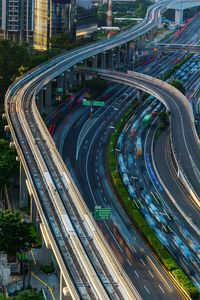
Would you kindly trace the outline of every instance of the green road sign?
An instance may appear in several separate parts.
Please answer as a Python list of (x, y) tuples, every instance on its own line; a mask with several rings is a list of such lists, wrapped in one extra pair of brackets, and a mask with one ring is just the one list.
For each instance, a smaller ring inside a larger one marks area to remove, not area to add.
[(82, 102), (83, 106), (91, 106), (91, 101), (89, 101), (85, 99), (83, 99), (83, 104)]
[(95, 220), (107, 220), (111, 219), (111, 212), (110, 208), (107, 208), (95, 207), (94, 216)]
[(93, 101), (93, 106), (105, 106), (105, 102), (101, 101)]
[(105, 104), (105, 102), (101, 101), (94, 101), (92, 100), (90, 101), (86, 99), (83, 99), (83, 106), (104, 106)]
[(63, 92), (63, 88), (62, 87), (58, 87), (57, 89), (57, 93), (58, 92), (62, 93)]

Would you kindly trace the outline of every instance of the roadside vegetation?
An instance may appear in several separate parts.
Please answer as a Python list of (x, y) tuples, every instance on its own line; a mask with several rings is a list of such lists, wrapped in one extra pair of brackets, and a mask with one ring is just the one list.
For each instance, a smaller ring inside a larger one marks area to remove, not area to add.
[(8, 259), (12, 261), (16, 259), (18, 253), (23, 253), (28, 251), (31, 249), (32, 243), (36, 245), (41, 244), (41, 242), (37, 232), (36, 231), (34, 226), (32, 223), (28, 223), (23, 220), (21, 214), (17, 211), (14, 212), (9, 210), (4, 210), (0, 212), (0, 251), (4, 252), (8, 255)]
[(177, 80), (173, 80), (169, 82), (171, 83), (170, 84), (177, 89), (182, 93), (185, 94), (185, 88), (181, 81)]
[(21, 292), (20, 292), (15, 296), (8, 297), (4, 296), (0, 296), (0, 300), (44, 300), (44, 298), (42, 292), (36, 292), (33, 290), (25, 290)]

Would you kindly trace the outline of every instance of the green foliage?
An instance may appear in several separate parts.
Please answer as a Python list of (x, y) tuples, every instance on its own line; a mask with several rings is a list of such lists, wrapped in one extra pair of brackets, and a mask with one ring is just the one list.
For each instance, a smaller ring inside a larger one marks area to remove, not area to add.
[(30, 250), (31, 243), (35, 242), (34, 236), (32, 234), (32, 223), (27, 223), (22, 221), (22, 218), (19, 212), (14, 212), (7, 210), (0, 212), (0, 251), (4, 251), (5, 252), (10, 256), (15, 256), (17, 251), (18, 252), (23, 251), (23, 252), (28, 250), (29, 248)]
[(47, 274), (50, 274), (54, 272), (54, 269), (52, 265), (48, 266), (42, 266), (42, 271)]
[(0, 296), (0, 300), (44, 300), (44, 296), (43, 298), (42, 292), (36, 292), (33, 290), (26, 290), (19, 292), (17, 295), (12, 297)]
[(39, 293), (32, 290), (27, 290), (20, 292), (17, 296), (13, 297), (10, 298), (13, 300), (44, 300), (44, 298), (41, 292), (39, 292)]
[(4, 128), (7, 123), (5, 119), (4, 121), (1, 117), (4, 111), (2, 110), (4, 109), (0, 109), (0, 139), (1, 139), (5, 137), (5, 133)]
[[(199, 293), (197, 289), (183, 271), (177, 264), (175, 260), (171, 255), (167, 249), (161, 243), (153, 231), (149, 226), (139, 209), (135, 201), (130, 200), (130, 197), (120, 177), (118, 172), (116, 172), (116, 168), (115, 155), (114, 151), (117, 138), (131, 113), (134, 109), (134, 106), (125, 114), (123, 119), (117, 124), (116, 128), (117, 132), (115, 131), (111, 136), (109, 144), (107, 151), (107, 156), (109, 173), (116, 193), (117, 194), (130, 218), (140, 232), (143, 236), (146, 241), (151, 247), (160, 261), (167, 271), (170, 271), (174, 277), (184, 289), (192, 299), (199, 299)], [(168, 115), (166, 112), (166, 116), (161, 115), (161, 119), (166, 121)]]
[(94, 99), (103, 93), (106, 89), (108, 85), (106, 80), (101, 79), (97, 78), (94, 78), (90, 80), (84, 82), (84, 87), (88, 88), (90, 92), (91, 99)]
[(4, 185), (9, 183), (12, 176), (12, 175), (17, 173), (18, 171), (18, 164), (16, 160), (16, 154), (15, 150), (9, 148), (9, 144), (6, 140), (2, 139), (0, 139), (0, 189), (3, 188)]
[(185, 88), (182, 83), (181, 81), (177, 80), (172, 80), (170, 83), (171, 85), (178, 89), (181, 93), (185, 94)]
[[(117, 19), (115, 22), (115, 17), (123, 17), (127, 18), (132, 17), (138, 17), (142, 18), (145, 16), (148, 6), (152, 4), (152, 2), (148, 0), (140, 1), (142, 0), (137, 0), (134, 2), (124, 2), (122, 3), (118, 2), (114, 2), (112, 3), (113, 17), (113, 23), (116, 27), (117, 25)], [(98, 26), (104, 26), (106, 25), (107, 17), (107, 12), (108, 8), (107, 4), (103, 4), (98, 6)], [(133, 26), (133, 21), (129, 22), (128, 20), (124, 23), (126, 24), (120, 24), (125, 27)]]
[(87, 43), (88, 45), (88, 40), (80, 39), (82, 40), (71, 40), (69, 36), (64, 33), (61, 33), (53, 35), (51, 39), (51, 43), (52, 49), (66, 50), (70, 50), (76, 48), (77, 48)]
[(168, 112), (164, 111), (161, 111), (159, 114), (159, 126), (160, 128), (164, 128), (168, 126), (169, 122), (169, 116)]
[(3, 103), (5, 93), (11, 83), (17, 78), (25, 73), (29, 69), (34, 67), (48, 59), (49, 59), (57, 54), (61, 53), (61, 51), (55, 50), (51, 50), (43, 52), (36, 51), (26, 45), (22, 45), (17, 43), (10, 42), (12, 41), (2, 40), (4, 41), (0, 41), (0, 105), (4, 104)]
[(28, 52), (28, 49), (23, 45), (18, 44), (14, 44), (6, 40), (0, 42), (0, 98), (2, 99), (8, 86), (13, 82), (18, 75), (20, 75), (22, 68), (26, 68), (30, 63), (30, 56)]
[(34, 224), (30, 223), (31, 224), (30, 227), (30, 232), (33, 243), (35, 248), (41, 248), (42, 246), (42, 238), (40, 232), (40, 231), (35, 228)]
[(139, 4), (136, 10), (135, 11), (135, 16), (141, 18), (145, 17), (148, 6), (149, 6), (153, 3), (152, 2), (147, 0), (148, 1), (142, 1), (142, 2), (138, 0), (137, 3)]

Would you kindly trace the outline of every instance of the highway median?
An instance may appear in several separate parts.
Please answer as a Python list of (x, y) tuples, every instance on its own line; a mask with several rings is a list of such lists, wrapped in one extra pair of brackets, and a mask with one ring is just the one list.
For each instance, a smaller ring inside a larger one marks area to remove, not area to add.
[(121, 132), (127, 121), (133, 114), (139, 103), (135, 102), (124, 115), (118, 123), (116, 124), (115, 129), (110, 138), (107, 150), (108, 171), (112, 185), (119, 199), (128, 215), (133, 223), (134, 226), (143, 238), (148, 246), (153, 252), (154, 255), (162, 266), (165, 271), (176, 286), (180, 293), (184, 299), (199, 299), (199, 294), (198, 289), (194, 285), (187, 275), (183, 270), (177, 263), (166, 247), (164, 246), (156, 236), (153, 230), (149, 226), (142, 214), (136, 201), (136, 199), (131, 199), (129, 194), (125, 187), (118, 171), (117, 170), (117, 165), (115, 152), (116, 144), (118, 137)]

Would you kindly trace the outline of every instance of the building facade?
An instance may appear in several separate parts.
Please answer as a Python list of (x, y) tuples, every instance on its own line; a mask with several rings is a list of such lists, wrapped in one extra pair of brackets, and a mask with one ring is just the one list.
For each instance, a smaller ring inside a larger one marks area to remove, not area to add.
[(4, 39), (10, 39), (10, 40), (22, 43), (23, 42), (27, 43), (32, 44), (33, 40), (34, 17), (34, 0), (0, 0), (0, 37)]
[(34, 39), (34, 48), (40, 50), (46, 50), (51, 47), (51, 37), (56, 34), (62, 33), (66, 33), (66, 37), (67, 36), (73, 39), (75, 37), (76, 29), (76, 7), (75, 0), (35, 0), (35, 16)]

